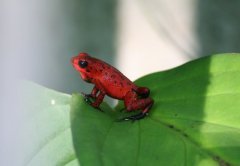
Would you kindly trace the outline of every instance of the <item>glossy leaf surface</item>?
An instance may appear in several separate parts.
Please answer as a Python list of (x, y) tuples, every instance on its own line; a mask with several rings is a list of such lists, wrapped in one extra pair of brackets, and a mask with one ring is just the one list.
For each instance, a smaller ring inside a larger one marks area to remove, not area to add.
[(129, 116), (129, 113), (122, 113), (115, 110), (120, 110), (124, 106), (120, 103), (114, 111), (105, 104), (100, 105), (104, 113), (98, 111), (86, 104), (81, 96), (76, 94), (72, 96), (71, 107), (71, 124), (73, 137), (73, 141), (77, 156), (81, 164), (86, 165), (100, 165), (113, 166), (122, 165), (129, 166), (136, 165), (140, 166), (149, 165), (166, 165), (170, 166), (201, 165), (205, 166), (224, 165), (240, 165), (240, 58), (240, 54), (223, 54), (203, 58), (188, 63), (176, 68), (167, 71), (150, 74), (137, 80), (136, 84), (140, 86), (145, 86), (151, 88), (151, 96), (155, 102), (148, 117), (142, 120), (134, 122), (117, 122), (118, 117)]

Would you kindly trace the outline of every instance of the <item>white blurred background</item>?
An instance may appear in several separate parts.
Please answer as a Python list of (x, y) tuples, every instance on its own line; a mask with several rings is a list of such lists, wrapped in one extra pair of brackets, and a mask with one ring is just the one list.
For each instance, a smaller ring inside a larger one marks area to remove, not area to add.
[(117, 64), (123, 73), (126, 73), (130, 78), (135, 79), (143, 75), (153, 72), (164, 70), (175, 67), (198, 56), (198, 44), (195, 26), (196, 24), (195, 15), (196, 1), (186, 0), (174, 1), (174, 4), (170, 1), (164, 0), (159, 1), (159, 0), (146, 1), (142, 0), (122, 0), (118, 7), (118, 22), (117, 55)]
[(177, 66), (198, 57), (222, 52), (240, 52), (240, 9), (240, 1), (234, 0), (230, 2), (226, 0), (214, 1), (192, 0), (177, 0), (173, 1), (163, 0), (71, 0), (67, 1), (55, 0), (2, 0), (0, 7), (0, 25), (1, 44), (0, 51), (1, 86), (0, 139), (0, 165), (17, 165), (21, 158), (16, 150), (18, 142), (19, 131), (22, 121), (21, 115), (16, 98), (18, 94), (18, 79), (27, 79), (50, 88), (67, 93), (90, 90), (91, 86), (83, 82), (76, 71), (74, 71), (70, 63), (70, 58), (82, 51), (87, 52), (115, 66), (132, 80), (152, 72), (166, 70)]

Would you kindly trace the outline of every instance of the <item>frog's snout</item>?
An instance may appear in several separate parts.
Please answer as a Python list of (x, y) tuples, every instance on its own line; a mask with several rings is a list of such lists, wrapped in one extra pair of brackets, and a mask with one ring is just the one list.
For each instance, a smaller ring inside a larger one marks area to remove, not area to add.
[(71, 58), (71, 63), (74, 65), (78, 63), (78, 59), (77, 56)]

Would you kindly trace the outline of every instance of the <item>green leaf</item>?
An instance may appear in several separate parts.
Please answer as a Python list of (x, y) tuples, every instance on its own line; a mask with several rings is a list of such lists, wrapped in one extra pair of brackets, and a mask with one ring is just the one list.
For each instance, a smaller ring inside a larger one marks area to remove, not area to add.
[(17, 140), (21, 142), (19, 150), (22, 160), (17, 164), (27, 166), (75, 166), (79, 165), (77, 160), (75, 154), (73, 146), (72, 137), (70, 126), (70, 107), (69, 105), (71, 97), (70, 95), (63, 94), (37, 85), (35, 84), (24, 81), (21, 87), (21, 98), (24, 120), (20, 136), (22, 137)]
[(229, 165), (240, 165), (240, 58), (240, 54), (223, 54), (203, 58), (193, 61), (171, 70), (151, 74), (137, 80), (136, 84), (140, 86), (145, 86), (151, 88), (151, 96), (155, 102), (150, 112), (150, 115), (144, 119), (134, 122), (116, 122), (117, 118), (128, 115), (130, 115), (116, 111), (124, 107), (121, 102), (114, 111), (105, 104), (100, 105), (104, 113), (97, 111), (85, 103), (80, 95), (73, 94), (71, 104), (71, 125), (74, 147), (76, 151), (76, 155), (82, 165), (91, 166), (91, 165), (98, 166), (115, 166), (119, 165), (130, 166), (134, 165), (143, 166), (148, 165), (189, 166), (196, 165), (200, 166)]

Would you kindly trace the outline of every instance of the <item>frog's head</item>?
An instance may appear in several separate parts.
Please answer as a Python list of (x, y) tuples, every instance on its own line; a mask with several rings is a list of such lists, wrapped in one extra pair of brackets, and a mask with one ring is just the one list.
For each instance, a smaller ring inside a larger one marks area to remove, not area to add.
[(86, 53), (81, 53), (76, 56), (71, 58), (71, 61), (73, 66), (77, 71), (81, 72), (85, 72), (86, 69), (88, 65), (88, 60), (87, 60), (90, 56)]
[(85, 53), (80, 53), (76, 56), (71, 58), (71, 62), (74, 68), (79, 72), (80, 72), (81, 77), (85, 80), (87, 79), (86, 73), (88, 73), (89, 72), (88, 67), (89, 67), (91, 63), (91, 59), (92, 59), (89, 54)]

